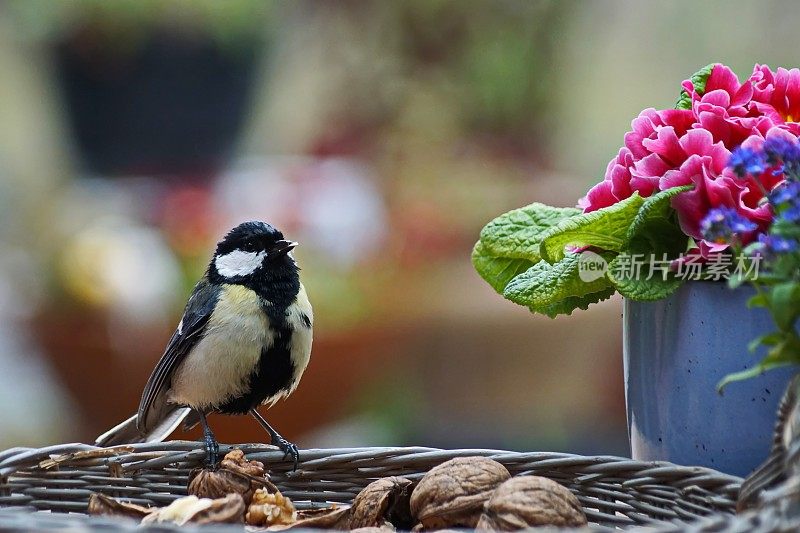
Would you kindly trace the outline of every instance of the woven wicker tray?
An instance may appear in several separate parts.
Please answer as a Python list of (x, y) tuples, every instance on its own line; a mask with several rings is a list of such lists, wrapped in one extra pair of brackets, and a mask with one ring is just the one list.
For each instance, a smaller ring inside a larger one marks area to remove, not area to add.
[[(257, 444), (221, 445), (222, 454), (235, 447), (241, 448), (249, 458), (264, 462), (271, 471), (272, 481), (302, 509), (336, 503), (349, 503), (362, 488), (376, 478), (393, 475), (419, 479), (432, 467), (453, 457), (476, 455), (486, 456), (503, 463), (513, 475), (527, 473), (548, 477), (568, 487), (579, 499), (593, 528), (599, 530), (649, 525), (648, 531), (778, 531), (779, 518), (767, 514), (732, 517), (741, 479), (701, 467), (684, 467), (662, 462), (641, 462), (610, 456), (582, 456), (560, 453), (525, 453), (479, 449), (445, 450), (430, 448), (359, 448), (302, 450), (298, 471), (290, 472), (291, 466), (275, 448)], [(205, 451), (197, 442), (172, 441), (110, 448), (99, 448), (83, 444), (68, 444), (36, 449), (16, 448), (0, 452), (0, 528), (39, 529), (62, 528), (71, 524), (84, 528), (135, 527), (135, 523), (81, 515), (32, 512), (45, 511), (85, 513), (90, 494), (97, 491), (133, 503), (162, 506), (185, 494), (188, 473), (203, 462)]]

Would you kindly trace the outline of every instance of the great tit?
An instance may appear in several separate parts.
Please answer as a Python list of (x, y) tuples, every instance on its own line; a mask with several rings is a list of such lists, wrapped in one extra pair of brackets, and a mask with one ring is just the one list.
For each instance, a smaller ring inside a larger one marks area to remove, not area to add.
[(243, 223), (232, 229), (218, 244), (205, 274), (193, 289), (177, 327), (145, 386), (137, 413), (97, 438), (95, 445), (106, 446), (135, 442), (155, 442), (163, 440), (183, 422), (186, 428), (202, 423), (209, 463), (216, 463), (218, 445), (206, 418), (209, 413), (250, 414), (270, 433), (271, 443), (293, 458), (296, 468), (299, 457), (297, 447), (279, 435), (256, 409), (261, 404), (271, 405), (294, 391), (309, 361), (312, 345), (313, 312), (305, 290), (299, 278), (299, 269), (290, 252), (298, 244), (284, 238), (282, 233), (268, 223), (253, 221)]

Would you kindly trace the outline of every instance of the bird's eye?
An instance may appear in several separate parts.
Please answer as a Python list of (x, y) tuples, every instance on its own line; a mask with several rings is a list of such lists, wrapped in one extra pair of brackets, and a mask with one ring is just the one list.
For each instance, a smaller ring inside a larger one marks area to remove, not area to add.
[(254, 241), (248, 240), (249, 241), (245, 241), (244, 245), (242, 247), (243, 250), (248, 252), (252, 252), (256, 251), (256, 245)]

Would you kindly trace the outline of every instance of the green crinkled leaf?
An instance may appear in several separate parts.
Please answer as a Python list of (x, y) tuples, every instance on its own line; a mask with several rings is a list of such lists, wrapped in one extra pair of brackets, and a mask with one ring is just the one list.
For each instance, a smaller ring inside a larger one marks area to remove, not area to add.
[(669, 263), (687, 249), (688, 239), (679, 227), (670, 204), (671, 198), (693, 188), (689, 185), (662, 191), (646, 199), (639, 210), (628, 230), (626, 247), (609, 265), (607, 276), (616, 289), (624, 296), (639, 301), (653, 301), (665, 298), (677, 290), (683, 282), (669, 270)]
[(534, 203), (523, 208), (515, 209), (497, 217), (486, 225), (482, 230), (480, 236), (480, 241), (485, 252), (496, 257), (518, 258), (527, 259), (534, 264), (541, 259), (539, 253), (539, 248), (544, 231), (565, 219), (581, 213), (580, 209), (572, 207), (560, 208), (538, 203)]
[[(536, 311), (561, 303), (579, 304), (581, 299), (591, 294), (606, 291), (610, 288), (610, 282), (600, 273), (599, 278), (589, 281), (583, 281), (579, 274), (581, 254), (570, 253), (557, 263), (552, 264), (541, 261), (513, 279), (506, 287), (503, 294), (507, 299)], [(567, 298), (577, 298), (576, 302), (567, 302)], [(608, 255), (603, 259), (608, 260)]]
[[(663, 256), (655, 256), (653, 263), (656, 267), (652, 269), (649, 259), (639, 259), (641, 255), (648, 257), (652, 254), (634, 254), (624, 253), (617, 256), (611, 261), (606, 275), (612, 285), (625, 297), (638, 301), (653, 301), (665, 298), (673, 293), (682, 285), (683, 281), (670, 272), (664, 273), (668, 267), (669, 259), (665, 261)], [(641, 261), (641, 267), (636, 267), (636, 260)]]
[[(700, 95), (704, 94), (707, 81), (711, 74), (716, 63), (712, 63), (702, 68), (692, 75), (690, 79), (695, 89)], [(691, 97), (685, 89), (682, 89), (675, 106), (676, 109), (691, 109)]]
[(659, 192), (645, 199), (628, 230), (627, 240), (644, 239), (649, 243), (654, 250), (660, 248), (676, 249), (678, 253), (685, 251), (688, 239), (677, 224), (674, 211), (671, 206), (671, 199), (679, 194), (693, 189), (694, 185), (687, 185), (672, 188)]
[[(495, 257), (488, 253), (482, 243), (478, 242), (473, 249), (472, 260), (474, 266), (483, 279), (493, 287), (498, 293), (503, 294), (504, 289), (512, 279), (529, 270), (535, 264), (525, 259)], [(535, 306), (527, 305), (532, 312), (546, 315), (551, 318), (564, 314), (569, 315), (576, 309), (587, 309), (589, 305), (607, 299), (615, 293), (613, 287), (609, 287), (604, 290), (580, 296), (571, 296), (545, 305)]]
[(505, 287), (513, 278), (529, 269), (534, 263), (525, 259), (501, 257), (494, 256), (489, 253), (483, 243), (479, 241), (475, 246), (472, 253), (472, 262), (476, 270), (483, 279), (493, 287), (495, 291), (502, 295)]
[(578, 297), (569, 297), (550, 305), (537, 307), (528, 307), (532, 312), (546, 315), (552, 319), (559, 315), (571, 315), (574, 310), (579, 309), (586, 310), (590, 305), (610, 298), (616, 292), (612, 286), (604, 290)]
[(613, 205), (593, 212), (580, 214), (564, 220), (545, 232), (541, 239), (540, 254), (542, 258), (551, 263), (556, 263), (566, 256), (565, 246), (581, 247), (592, 246), (602, 250), (619, 252), (625, 247), (629, 228), (644, 201), (637, 191), (632, 196)]

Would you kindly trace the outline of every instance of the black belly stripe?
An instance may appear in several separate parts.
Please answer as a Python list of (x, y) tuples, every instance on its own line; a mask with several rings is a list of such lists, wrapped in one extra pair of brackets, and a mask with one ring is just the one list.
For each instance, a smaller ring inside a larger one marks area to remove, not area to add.
[(243, 395), (229, 400), (218, 408), (219, 412), (227, 414), (245, 414), (251, 409), (259, 405), (266, 399), (276, 395), (291, 387), (295, 368), (290, 353), (292, 330), (288, 328), (273, 330), (274, 342), (272, 346), (262, 351), (258, 366), (249, 378), (249, 390)]

